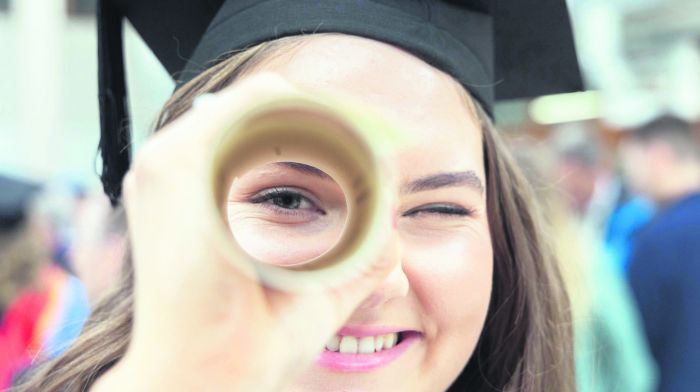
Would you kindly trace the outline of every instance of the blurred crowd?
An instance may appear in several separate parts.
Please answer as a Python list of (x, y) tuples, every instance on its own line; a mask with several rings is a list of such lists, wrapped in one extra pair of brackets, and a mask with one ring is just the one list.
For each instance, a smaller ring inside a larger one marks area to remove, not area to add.
[(126, 224), (123, 214), (113, 209), (105, 197), (100, 192), (88, 192), (79, 185), (68, 182), (40, 184), (0, 174), (0, 390), (7, 388), (34, 365), (57, 355), (70, 345), (78, 335), (92, 308), (109, 290), (117, 278), (125, 254)]
[(700, 184), (700, 130), (697, 125), (669, 115), (663, 115), (632, 129), (611, 129), (598, 120), (561, 124), (516, 135), (511, 142), (517, 158), (535, 186), (544, 207), (552, 242), (558, 254), (571, 299), (575, 336), (578, 388), (583, 391), (695, 391), (700, 385), (700, 338), (696, 332), (700, 329)]

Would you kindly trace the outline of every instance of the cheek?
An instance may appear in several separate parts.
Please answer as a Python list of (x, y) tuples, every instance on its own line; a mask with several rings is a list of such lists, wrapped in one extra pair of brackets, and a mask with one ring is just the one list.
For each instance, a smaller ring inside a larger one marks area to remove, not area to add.
[(485, 225), (478, 230), (466, 232), (461, 235), (449, 235), (435, 243), (418, 243), (411, 245), (405, 254), (407, 258), (405, 268), (412, 288), (421, 306), (425, 324), (426, 338), (431, 359), (443, 361), (447, 360), (452, 361), (461, 369), (471, 355), (483, 327), (490, 299), (492, 283), (493, 255), (488, 227)]
[(239, 202), (237, 203), (230, 202), (227, 208), (227, 221), (230, 231), (239, 247), (252, 258), (265, 263), (283, 266), (288, 266), (303, 263), (313, 259), (328, 251), (336, 245), (342, 233), (346, 217), (345, 208), (329, 208), (325, 215), (320, 216), (299, 211), (295, 211), (298, 215), (286, 216), (280, 213), (270, 211), (264, 207)]
[(342, 231), (342, 222), (333, 219), (330, 223), (324, 223), (312, 228), (287, 227), (265, 222), (261, 220), (229, 218), (229, 223), (234, 238), (243, 251), (254, 259), (265, 263), (286, 266), (298, 264), (316, 258), (336, 245)]

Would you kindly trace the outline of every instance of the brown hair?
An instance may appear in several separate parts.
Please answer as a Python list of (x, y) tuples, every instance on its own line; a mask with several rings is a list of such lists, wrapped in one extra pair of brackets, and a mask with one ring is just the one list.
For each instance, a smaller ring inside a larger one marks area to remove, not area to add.
[[(533, 203), (533, 193), (499, 138), (494, 126), (479, 105), (468, 99), (481, 122), (487, 186), (487, 204), (494, 254), (493, 289), (485, 325), (474, 353), (450, 390), (459, 391), (574, 391), (571, 326), (567, 297), (557, 265), (541, 234), (539, 211)], [(133, 275), (129, 267), (118, 290), (108, 297), (93, 313), (77, 342), (59, 358), (43, 366), (20, 390), (45, 392), (87, 389), (95, 379), (123, 356), (129, 342), (133, 308)], [(188, 110), (196, 96), (221, 90), (257, 64), (284, 49), (302, 41), (305, 37), (288, 37), (258, 45), (222, 60), (179, 89), (166, 104), (157, 123), (158, 129)]]
[(696, 131), (693, 124), (680, 118), (670, 115), (664, 115), (653, 119), (630, 132), (628, 138), (643, 144), (648, 144), (655, 141), (661, 141), (668, 145), (679, 157), (689, 158), (695, 160), (700, 160), (700, 136)]

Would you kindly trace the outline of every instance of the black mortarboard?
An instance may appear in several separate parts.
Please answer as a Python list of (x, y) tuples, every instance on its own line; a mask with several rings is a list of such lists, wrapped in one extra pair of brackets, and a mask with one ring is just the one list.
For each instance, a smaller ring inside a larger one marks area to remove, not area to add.
[(458, 79), (491, 114), (494, 101), (581, 90), (582, 86), (565, 0), (322, 0), (101, 0), (98, 7), (99, 53), (99, 82), (102, 137), (100, 143), (103, 161), (102, 181), (106, 192), (115, 204), (121, 191), (121, 181), (129, 165), (129, 127), (121, 36), (122, 18), (127, 17), (179, 86), (190, 80), (225, 54), (283, 36), (328, 32), (344, 33), (372, 38), (403, 48)]
[(29, 203), (40, 189), (38, 184), (16, 178), (0, 175), (0, 232), (8, 230), (11, 230), (23, 221), (27, 215)]

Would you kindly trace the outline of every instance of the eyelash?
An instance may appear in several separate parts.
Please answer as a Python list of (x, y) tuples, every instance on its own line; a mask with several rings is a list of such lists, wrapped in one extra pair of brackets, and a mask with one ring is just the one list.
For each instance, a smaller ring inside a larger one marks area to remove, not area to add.
[[(314, 201), (297, 191), (287, 188), (273, 188), (268, 190), (264, 191), (250, 199), (248, 203), (255, 204), (262, 204), (272, 200), (286, 197), (290, 197), (296, 199), (302, 199), (300, 203), (304, 201), (310, 203), (313, 207), (315, 212), (325, 216), (326, 212), (319, 208)], [(273, 209), (276, 211), (286, 215), (299, 215), (303, 213), (297, 208), (287, 208), (280, 206), (273, 202), (267, 207)]]
[[(435, 214), (444, 217), (466, 217), (473, 216), (475, 210), (471, 209), (447, 205), (436, 205), (426, 208), (417, 208), (410, 210), (403, 214), (404, 217), (413, 217), (426, 213)], [(263, 192), (248, 201), (252, 204), (262, 204), (269, 201), (284, 197), (300, 198), (313, 205), (317, 213), (326, 214), (321, 208), (317, 207), (315, 202), (301, 193), (288, 188), (273, 188)], [(268, 206), (283, 214), (290, 215), (296, 215), (301, 214), (298, 209), (287, 208), (274, 204)]]
[(443, 216), (444, 217), (466, 217), (474, 215), (474, 210), (466, 208), (459, 207), (446, 205), (436, 205), (431, 207), (425, 208), (418, 208), (410, 210), (403, 214), (403, 216), (416, 216), (423, 213), (431, 213)]

